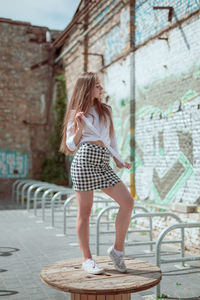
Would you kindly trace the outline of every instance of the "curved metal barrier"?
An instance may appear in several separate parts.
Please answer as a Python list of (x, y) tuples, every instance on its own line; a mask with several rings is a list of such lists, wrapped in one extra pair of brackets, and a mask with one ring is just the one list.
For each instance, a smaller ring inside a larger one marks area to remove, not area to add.
[[(18, 182), (16, 190), (16, 200), (17, 204), (19, 204), (20, 198), (21, 193), (20, 188), (23, 188), (23, 185), (27, 183), (27, 180), (20, 180), (22, 181)], [(28, 182), (33, 183), (37, 181), (34, 180), (28, 180)]]
[(15, 195), (17, 192), (17, 185), (21, 183), (24, 183), (36, 181), (37, 180), (27, 179), (18, 179), (14, 181), (12, 185), (12, 202), (16, 201), (15, 200)]
[(45, 182), (37, 181), (36, 182), (30, 181), (23, 185), (21, 192), (21, 207), (24, 208), (25, 198), (27, 199), (27, 208), (29, 211), (30, 200), (29, 202), (30, 198), (30, 197), (28, 198), (29, 193), (28, 192), (31, 186), (32, 188), (33, 184), (35, 187), (35, 185), (39, 185), (40, 186), (45, 184)]
[(52, 196), (53, 198), (54, 193), (61, 191), (66, 191), (66, 188), (61, 186), (54, 186), (56, 187), (51, 187), (46, 190), (45, 191), (42, 196), (41, 200), (42, 206), (42, 219), (44, 222), (45, 218), (45, 209), (46, 199), (49, 194), (50, 194), (50, 198), (49, 198), (51, 202)]
[[(107, 212), (114, 209), (119, 209), (119, 205), (113, 205), (108, 207), (107, 207), (103, 209), (100, 212), (97, 217), (96, 224), (96, 254), (98, 257), (100, 250), (99, 252), (100, 240), (100, 233), (106, 234), (107, 233), (113, 233), (109, 231), (104, 232), (100, 232), (100, 222), (103, 215)], [(139, 206), (135, 205), (134, 208), (135, 209), (140, 209), (144, 211), (145, 211), (145, 213), (140, 215), (145, 215), (145, 217), (147, 213), (148, 215), (147, 209), (144, 207), (140, 205)], [(131, 232), (146, 232), (150, 230), (146, 229), (139, 229), (137, 230), (128, 230), (127, 234)], [(140, 214), (135, 214), (138, 215)]]
[[(144, 229), (141, 231), (145, 232), (149, 232), (149, 235), (150, 241), (140, 242), (129, 243), (126, 245), (130, 246), (133, 245), (137, 246), (142, 245), (149, 245), (150, 247), (150, 251), (154, 250), (153, 249), (153, 245), (156, 244), (156, 241), (153, 241), (153, 224), (152, 219), (155, 217), (170, 217), (174, 218), (177, 222), (182, 223), (182, 220), (176, 214), (169, 212), (157, 212), (151, 213), (147, 212), (149, 213), (140, 213), (134, 214), (131, 218), (131, 220), (142, 217), (149, 218), (149, 229)], [(137, 232), (140, 232), (140, 230), (137, 230)], [(173, 242), (174, 241), (170, 242), (173, 243)], [(183, 241), (183, 238), (182, 239)]]
[[(17, 184), (19, 184), (22, 180), (23, 179), (18, 179), (14, 181), (12, 185), (12, 199), (11, 197), (12, 201), (13, 203), (15, 199), (16, 188)], [(25, 180), (24, 178), (23, 180)]]
[[(168, 227), (161, 232), (158, 238), (156, 243), (155, 256), (155, 261), (157, 266), (160, 267), (161, 263), (167, 263), (178, 262), (182, 262), (184, 265), (184, 262), (189, 261), (193, 261), (200, 260), (200, 256), (189, 256), (185, 257), (184, 254), (184, 229), (187, 228), (195, 228), (199, 227), (200, 229), (200, 222), (196, 222), (198, 223), (187, 223), (175, 224)], [(161, 244), (167, 242), (162, 239), (171, 231), (176, 229), (181, 229), (181, 234), (183, 238), (183, 244), (181, 240), (181, 256), (180, 258), (162, 259), (161, 258), (160, 252)], [(160, 296), (160, 285), (159, 283), (156, 287), (156, 300), (158, 296), (159, 298)], [(183, 234), (182, 232), (183, 230)]]
[[(37, 182), (39, 183), (35, 183), (31, 185), (30, 185), (27, 191), (27, 209), (29, 212), (30, 208), (30, 204), (31, 200), (33, 200), (34, 206), (34, 212), (36, 216), (36, 202), (38, 199), (40, 203), (41, 201), (42, 194), (41, 197), (38, 197), (38, 193), (36, 194), (35, 194), (38, 189), (40, 189), (40, 191), (44, 191), (49, 188), (52, 187), (56, 186), (55, 185), (50, 183), (44, 182)], [(33, 198), (31, 198), (31, 193), (33, 193)], [(36, 197), (37, 195), (37, 199)]]
[[(51, 202), (51, 226), (54, 227), (55, 223), (55, 202), (58, 198), (59, 196), (66, 195), (67, 198), (68, 196), (68, 195), (73, 193), (75, 192), (71, 189), (66, 189), (66, 191), (60, 191), (58, 192), (52, 197)], [(68, 199), (67, 200), (65, 199), (63, 203), (63, 207), (62, 207), (64, 210), (65, 204)], [(74, 199), (75, 198), (75, 194), (70, 197), (74, 197), (74, 198), (71, 199)]]
[[(72, 201), (73, 200), (76, 198), (74, 194), (73, 197), (72, 195), (69, 199), (68, 198), (64, 204), (64, 210), (63, 227), (63, 234), (66, 235), (66, 226), (67, 220), (66, 220), (67, 218), (66, 213), (67, 209)], [(94, 195), (94, 203), (105, 203), (106, 205), (106, 207), (108, 207), (107, 205), (111, 203), (112, 202), (114, 201), (110, 198), (106, 198), (100, 195)], [(108, 219), (108, 215), (107, 218), (107, 222), (109, 223)], [(74, 216), (70, 216), (72, 217), (76, 217), (76, 215)], [(92, 223), (91, 221), (90, 224)]]

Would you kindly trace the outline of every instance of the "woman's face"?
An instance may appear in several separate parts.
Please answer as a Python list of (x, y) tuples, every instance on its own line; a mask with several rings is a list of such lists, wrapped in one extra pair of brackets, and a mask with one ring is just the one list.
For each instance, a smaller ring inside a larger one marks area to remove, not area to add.
[(97, 79), (94, 87), (93, 95), (93, 99), (96, 98), (100, 100), (102, 96), (103, 88), (100, 83), (99, 79)]

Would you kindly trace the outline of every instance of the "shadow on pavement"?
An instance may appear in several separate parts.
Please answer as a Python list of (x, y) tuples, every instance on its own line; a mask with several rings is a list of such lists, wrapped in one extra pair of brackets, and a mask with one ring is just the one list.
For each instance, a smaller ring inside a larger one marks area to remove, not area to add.
[(9, 247), (0, 247), (0, 256), (5, 256), (3, 257), (10, 256), (11, 256), (13, 252), (16, 252), (20, 250), (21, 249)]
[(3, 296), (1, 297), (5, 296), (9, 296), (14, 295), (18, 293), (18, 291), (6, 290), (0, 290), (0, 297)]

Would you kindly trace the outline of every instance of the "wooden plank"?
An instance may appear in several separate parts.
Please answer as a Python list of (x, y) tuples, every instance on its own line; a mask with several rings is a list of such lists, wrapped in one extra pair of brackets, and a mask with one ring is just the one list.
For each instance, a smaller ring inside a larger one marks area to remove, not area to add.
[(80, 300), (88, 300), (88, 295), (84, 294), (81, 294), (80, 297), (81, 297)]
[[(77, 293), (72, 295), (74, 295), (74, 299), (73, 300), (81, 300), (81, 295), (80, 294), (77, 294)], [(72, 300), (72, 299), (71, 299)]]
[(114, 296), (114, 300), (122, 300), (122, 294), (118, 294)]
[(75, 294), (72, 293), (71, 296), (71, 300), (75, 300)]
[[(46, 284), (62, 291), (75, 293), (77, 299), (72, 300), (81, 300), (77, 294), (82, 294), (91, 295), (109, 295), (126, 294), (124, 295), (118, 296), (117, 300), (128, 300), (128, 293), (140, 291), (154, 286), (160, 282), (161, 278), (161, 270), (156, 266), (148, 262), (130, 258), (124, 258), (128, 269), (128, 272), (124, 274), (117, 272), (108, 257), (98, 257), (94, 259), (105, 269), (105, 273), (100, 275), (95, 275), (87, 273), (81, 269), (82, 258), (76, 258), (60, 261), (45, 267), (41, 273), (41, 278)], [(95, 297), (91, 297), (91, 300), (97, 300)], [(109, 300), (115, 300), (111, 296)], [(101, 300), (107, 300), (102, 298)], [(127, 299), (122, 299), (124, 297)]]
[(130, 298), (131, 294), (122, 294), (122, 300), (130, 300)]
[(96, 300), (96, 295), (87, 295), (87, 300)]
[[(106, 300), (106, 296), (104, 295), (97, 295), (97, 296), (96, 300)], [(120, 299), (119, 298), (119, 300), (120, 300)]]
[(106, 295), (106, 300), (116, 300), (114, 299), (115, 295)]

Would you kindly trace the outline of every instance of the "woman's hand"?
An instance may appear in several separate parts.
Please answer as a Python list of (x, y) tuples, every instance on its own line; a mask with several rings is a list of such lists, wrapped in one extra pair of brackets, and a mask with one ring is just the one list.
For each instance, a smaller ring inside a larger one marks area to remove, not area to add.
[(132, 165), (133, 164), (131, 164), (127, 162), (124, 163), (124, 164), (120, 162), (120, 161), (115, 158), (114, 159), (114, 160), (116, 164), (117, 167), (121, 169), (124, 168), (130, 169)]
[(84, 121), (83, 123), (82, 117), (84, 114), (84, 112), (80, 112), (76, 114), (75, 119), (76, 124), (77, 128), (76, 132), (82, 133), (82, 132), (84, 125)]
[(130, 169), (132, 165), (131, 163), (125, 162), (124, 167), (128, 169)]
[(76, 144), (77, 146), (80, 141), (82, 136), (82, 133), (84, 125), (84, 121), (82, 119), (82, 115), (85, 113), (81, 112), (78, 112), (80, 113), (77, 113), (75, 117), (76, 131), (73, 139), (74, 139), (75, 146)]

